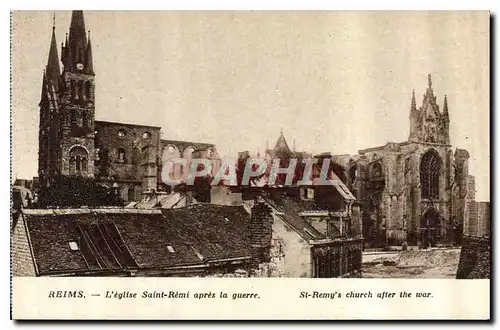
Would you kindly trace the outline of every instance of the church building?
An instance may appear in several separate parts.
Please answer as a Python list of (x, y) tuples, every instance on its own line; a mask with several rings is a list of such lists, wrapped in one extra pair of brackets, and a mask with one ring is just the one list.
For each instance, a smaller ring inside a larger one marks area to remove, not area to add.
[(469, 175), (468, 167), (469, 153), (465, 150), (456, 148), (453, 152), (449, 134), (450, 122), (449, 107), (445, 94), (441, 110), (433, 90), (431, 76), (429, 74), (427, 88), (424, 94), (421, 106), (417, 108), (415, 92), (412, 93), (410, 112), (410, 131), (408, 140), (400, 143), (390, 142), (384, 145), (360, 150), (356, 156), (341, 157), (344, 161), (343, 166), (350, 189), (356, 197), (361, 206), (363, 233), (365, 240), (365, 247), (384, 247), (397, 245), (430, 246), (460, 244), (462, 228), (468, 217), (468, 206), (475, 198), (474, 176)]
[(93, 65), (92, 46), (89, 33), (85, 28), (83, 11), (73, 11), (69, 31), (64, 42), (61, 46), (61, 58), (59, 59), (54, 25), (47, 64), (43, 74), (41, 98), (39, 105), (40, 109), (39, 138), (39, 168), (38, 172), (41, 190), (48, 187), (53, 179), (58, 175), (68, 176), (73, 175), (94, 178), (104, 185), (117, 189), (124, 200), (129, 201), (139, 200), (144, 192), (149, 192), (164, 188), (161, 183), (161, 171), (163, 160), (173, 155), (190, 158), (194, 151), (217, 159), (217, 152), (213, 144), (182, 141), (161, 140), (161, 127), (101, 121), (95, 120), (95, 95), (96, 75)]

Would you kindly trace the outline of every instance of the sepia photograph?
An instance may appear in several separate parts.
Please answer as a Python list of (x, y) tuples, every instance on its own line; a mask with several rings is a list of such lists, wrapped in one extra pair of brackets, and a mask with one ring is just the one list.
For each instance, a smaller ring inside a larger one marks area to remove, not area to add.
[[(490, 15), (489, 11), (12, 11), (11, 16), (11, 276), (37, 278), (86, 277), (99, 282), (103, 277), (228, 279), (233, 278), (345, 279), (489, 279), (491, 271), (490, 146)], [(114, 294), (106, 290), (95, 294), (104, 297)]]

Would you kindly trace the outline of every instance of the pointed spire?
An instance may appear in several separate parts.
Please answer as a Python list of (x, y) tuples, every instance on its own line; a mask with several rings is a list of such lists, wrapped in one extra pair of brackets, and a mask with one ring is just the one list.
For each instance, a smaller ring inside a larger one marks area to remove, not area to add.
[(444, 116), (448, 116), (449, 115), (448, 112), (448, 107), (447, 96), (445, 93), (444, 101), (443, 110), (443, 114)]
[(92, 49), (90, 35), (90, 30), (88, 33), (88, 42), (86, 50), (85, 63), (85, 71), (86, 73), (93, 74), (93, 62)]
[(432, 82), (431, 75), (429, 72), (428, 77), (428, 88), (431, 89), (432, 87)]
[(66, 33), (65, 43), (64, 47), (64, 51), (61, 56), (62, 61), (64, 66), (64, 70), (66, 71), (70, 70), (72, 66), (71, 64), (72, 58), (72, 54), (70, 46), (69, 48), (68, 33)]
[(415, 91), (414, 88), (412, 92), (411, 107), (411, 112), (413, 112), (417, 110), (416, 107)]
[[(53, 25), (52, 30), (52, 35), (49, 53), (48, 60), (46, 68), (46, 75), (48, 79), (54, 87), (55, 91), (59, 91), (59, 81), (61, 72), (60, 71), (59, 59), (58, 55), (56, 38), (55, 33), (55, 25)], [(52, 22), (55, 24), (55, 14)]]
[(278, 153), (282, 153), (289, 154), (291, 153), (291, 151), (287, 143), (283, 133), (283, 132), (282, 128), (280, 131), (280, 135), (275, 146), (274, 151)]
[(86, 55), (87, 41), (83, 11), (76, 11), (76, 10), (72, 12), (72, 16), (70, 26), (68, 44), (68, 51), (71, 55), (68, 60), (68, 65), (70, 65), (70, 70), (74, 72), (76, 64), (84, 64)]

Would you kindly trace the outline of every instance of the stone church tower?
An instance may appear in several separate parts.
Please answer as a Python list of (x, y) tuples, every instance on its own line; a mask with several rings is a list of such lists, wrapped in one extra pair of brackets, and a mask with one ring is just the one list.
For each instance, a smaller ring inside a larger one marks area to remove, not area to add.
[(424, 94), (421, 106), (417, 108), (415, 92), (412, 93), (410, 109), (410, 130), (408, 142), (388, 142), (386, 145), (360, 150), (358, 156), (352, 158), (346, 169), (350, 188), (360, 203), (363, 221), (363, 233), (366, 247), (380, 247), (403, 244), (425, 246), (460, 244), (463, 223), (467, 220), (468, 203), (474, 199), (473, 178), (468, 171), (469, 154), (466, 150), (458, 149), (453, 152), (449, 133), (450, 121), (447, 97), (444, 95), (442, 112), (433, 91), (431, 78), (429, 74), (427, 90)]
[(50, 184), (50, 180), (56, 175), (77, 175), (94, 178), (94, 150), (95, 86), (90, 35), (87, 37), (83, 13), (82, 11), (73, 11), (70, 26), (69, 34), (61, 48), (62, 74), (60, 68), (55, 35), (55, 26), (53, 26), (52, 37), (47, 65), (43, 77), (42, 90), (40, 104), (39, 147), (39, 176), (42, 189)]

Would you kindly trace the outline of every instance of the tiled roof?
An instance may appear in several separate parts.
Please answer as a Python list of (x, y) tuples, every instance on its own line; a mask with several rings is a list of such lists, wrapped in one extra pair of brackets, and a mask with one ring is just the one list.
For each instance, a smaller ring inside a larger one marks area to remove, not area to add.
[(243, 206), (227, 206), (208, 204), (199, 204), (188, 207), (168, 210), (164, 208), (162, 211), (166, 217), (170, 228), (183, 228), (184, 233), (179, 232), (180, 235), (184, 234), (189, 236), (183, 237), (183, 243), (194, 248), (206, 259), (219, 259), (241, 257), (245, 257), (250, 255), (248, 230), (247, 229), (250, 216), (245, 210)]
[(36, 265), (39, 275), (91, 272), (115, 272), (138, 269), (150, 269), (159, 270), (167, 268), (209, 263), (223, 259), (250, 257), (247, 226), (250, 217), (243, 207), (222, 206), (205, 204), (200, 204), (184, 208), (160, 211), (156, 210), (116, 209), (70, 209), (48, 210), (27, 210), (23, 213)]

